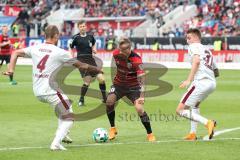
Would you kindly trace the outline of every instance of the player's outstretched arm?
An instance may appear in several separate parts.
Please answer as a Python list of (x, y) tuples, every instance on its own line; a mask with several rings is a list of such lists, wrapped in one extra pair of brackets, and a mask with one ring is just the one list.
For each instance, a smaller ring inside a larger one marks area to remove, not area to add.
[(8, 71), (7, 71), (3, 74), (7, 75), (10, 75), (14, 73), (15, 68), (18, 57), (24, 57), (25, 56), (25, 52), (21, 49), (14, 51), (12, 55), (11, 56), (10, 64), (9, 67)]
[(192, 59), (192, 67), (188, 77), (187, 80), (186, 80), (181, 83), (179, 87), (181, 88), (185, 88), (192, 82), (197, 71), (199, 67), (200, 63), (200, 56), (195, 54)]
[(75, 67), (80, 69), (81, 70), (90, 71), (88, 72), (95, 73), (103, 73), (102, 69), (94, 66), (90, 65), (89, 64), (78, 61), (74, 63), (73, 66), (75, 66)]

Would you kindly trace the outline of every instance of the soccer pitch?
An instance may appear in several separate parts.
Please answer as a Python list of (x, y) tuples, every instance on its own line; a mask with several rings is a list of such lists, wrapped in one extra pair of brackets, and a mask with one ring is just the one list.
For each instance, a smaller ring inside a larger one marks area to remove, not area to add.
[[(50, 151), (49, 146), (53, 138), (57, 125), (57, 119), (52, 108), (47, 104), (39, 102), (34, 96), (32, 90), (32, 79), (31, 66), (17, 66), (15, 74), (15, 78), (18, 82), (18, 86), (11, 86), (8, 82), (8, 78), (0, 75), (0, 160), (14, 159), (31, 160), (35, 159), (40, 160), (54, 159), (63, 160), (67, 159), (76, 160), (106, 159), (117, 160), (132, 159), (130, 160), (149, 159), (159, 159), (163, 160), (168, 159), (189, 159), (194, 160), (205, 159), (209, 160), (234, 159), (240, 159), (240, 129), (226, 132), (226, 129), (239, 128), (240, 126), (240, 109), (239, 105), (240, 93), (240, 71), (236, 70), (220, 70), (220, 76), (217, 80), (217, 90), (206, 99), (201, 105), (201, 114), (208, 118), (217, 120), (217, 126), (216, 131), (223, 131), (211, 141), (204, 141), (200, 140), (207, 134), (206, 128), (200, 124), (198, 127), (198, 141), (194, 142), (182, 141), (183, 137), (189, 132), (190, 122), (182, 118), (176, 117), (175, 112), (176, 107), (183, 93), (186, 91), (178, 88), (179, 83), (187, 77), (189, 70), (171, 69), (163, 76), (159, 79), (169, 82), (173, 87), (172, 91), (164, 95), (158, 97), (146, 98), (145, 109), (152, 117), (152, 129), (157, 139), (157, 143), (150, 143), (146, 141), (146, 132), (138, 118), (134, 108), (121, 100), (116, 110), (116, 124), (119, 133), (116, 140), (102, 144), (96, 144), (92, 139), (92, 133), (94, 129), (101, 127), (108, 129), (109, 125), (106, 115), (87, 121), (76, 122), (71, 130), (70, 136), (74, 140), (73, 144), (65, 145), (68, 150), (61, 152), (54, 152)], [(74, 111), (80, 113), (88, 111), (98, 106), (102, 100), (86, 97), (86, 106), (80, 108), (77, 106), (78, 96), (68, 96), (74, 101), (73, 106)], [(82, 81), (78, 71), (73, 71), (67, 79), (67, 84), (82, 85)], [(112, 83), (109, 68), (104, 68), (107, 87), (108, 91)], [(98, 89), (98, 82), (93, 82), (90, 87)], [(6, 70), (4, 66), (1, 71)]]

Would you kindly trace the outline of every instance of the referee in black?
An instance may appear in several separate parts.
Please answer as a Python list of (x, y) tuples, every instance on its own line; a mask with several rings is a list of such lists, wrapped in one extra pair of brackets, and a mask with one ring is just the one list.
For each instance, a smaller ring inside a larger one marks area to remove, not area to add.
[[(95, 43), (96, 41), (93, 35), (89, 34), (87, 34), (86, 29), (87, 29), (85, 21), (82, 21), (78, 22), (79, 33), (73, 36), (70, 44), (70, 48), (72, 56), (74, 57), (74, 53), (73, 48), (76, 48), (77, 52), (77, 59), (82, 62), (95, 66), (97, 66), (97, 65), (94, 58), (93, 59), (93, 54), (96, 54), (97, 52)], [(94, 74), (87, 72), (83, 72), (79, 70), (84, 82), (83, 86), (81, 88), (81, 94), (78, 105), (81, 106), (85, 105), (84, 104), (84, 97), (92, 80), (96, 78), (99, 82), (99, 87), (101, 91), (104, 104), (106, 101), (106, 87), (105, 80), (103, 74)]]

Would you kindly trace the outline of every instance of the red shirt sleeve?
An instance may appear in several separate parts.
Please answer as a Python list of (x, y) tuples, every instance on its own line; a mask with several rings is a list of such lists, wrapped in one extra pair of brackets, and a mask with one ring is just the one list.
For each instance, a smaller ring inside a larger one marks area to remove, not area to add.
[(133, 60), (133, 69), (134, 67), (138, 76), (144, 74), (145, 73), (144, 70), (142, 61), (141, 57), (134, 57)]
[(115, 56), (120, 53), (119, 52), (119, 51), (120, 50), (116, 49), (112, 52), (114, 57)]

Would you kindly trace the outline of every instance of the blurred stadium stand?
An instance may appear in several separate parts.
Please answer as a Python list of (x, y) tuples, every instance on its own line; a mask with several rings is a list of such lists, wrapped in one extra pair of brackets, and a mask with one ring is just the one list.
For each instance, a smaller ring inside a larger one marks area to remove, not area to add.
[[(19, 33), (25, 33), (26, 36), (34, 37), (42, 35), (44, 28), (48, 23), (58, 25), (62, 31), (62, 35), (71, 35), (76, 33), (76, 27), (73, 23), (85, 17), (88, 22), (88, 16), (90, 21), (92, 17), (101, 18), (101, 24), (97, 26), (99, 28), (91, 29), (92, 31), (96, 31), (96, 35), (99, 35), (98, 29), (107, 37), (109, 30), (113, 30), (115, 36), (120, 36), (125, 34), (132, 37), (180, 37), (184, 35), (185, 31), (189, 28), (196, 27), (201, 29), (204, 36), (223, 36), (239, 35), (240, 17), (240, 0), (158, 0), (150, 0), (146, 1), (134, 0), (54, 0), (0, 0), (0, 14), (8, 16), (18, 16), (15, 22), (15, 28), (19, 29)], [(128, 28), (121, 27), (121, 22), (119, 28), (111, 24), (109, 18), (119, 20), (115, 17), (124, 17), (126, 23), (129, 21)], [(139, 17), (136, 19), (140, 19), (137, 24), (131, 22), (135, 17)], [(89, 26), (96, 26), (96, 21), (95, 25), (90, 23)], [(105, 16), (107, 18), (103, 24)]]
[[(186, 31), (190, 28), (196, 27), (202, 31), (203, 37), (202, 43), (206, 45), (212, 50), (216, 60), (220, 65), (221, 68), (236, 69), (240, 67), (240, 0), (148, 0), (144, 1), (138, 0), (0, 0), (0, 25), (7, 25), (11, 28), (9, 32), (14, 48), (18, 48), (21, 46), (29, 46), (44, 42), (43, 34), (45, 27), (50, 24), (54, 24), (58, 26), (61, 31), (61, 38), (58, 45), (62, 48), (68, 49), (71, 36), (78, 32), (77, 26), (77, 22), (83, 19), (87, 21), (87, 26), (90, 32), (95, 35), (99, 52), (98, 56), (106, 62), (111, 61), (111, 52), (107, 51), (113, 49), (107, 44), (115, 43), (120, 36), (126, 36), (131, 37), (132, 42), (132, 47), (138, 51), (142, 56), (145, 62), (153, 62), (162, 63), (170, 67), (185, 67), (190, 64), (186, 63), (188, 57), (186, 52), (187, 46), (184, 37)], [(18, 63), (27, 64), (25, 60)]]

